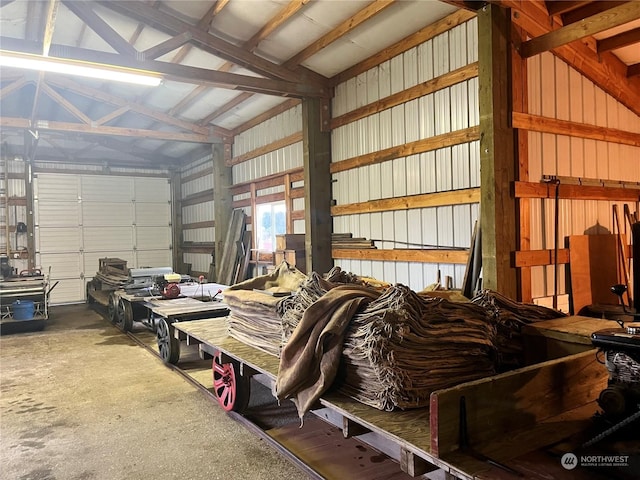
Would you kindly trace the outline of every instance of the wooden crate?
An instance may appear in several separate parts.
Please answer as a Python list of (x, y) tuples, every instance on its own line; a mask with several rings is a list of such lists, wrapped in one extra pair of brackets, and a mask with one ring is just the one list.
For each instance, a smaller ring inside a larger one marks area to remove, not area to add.
[(281, 235), (276, 235), (276, 251), (291, 250), (305, 250), (305, 234), (285, 234)]
[(275, 251), (275, 264), (278, 265), (284, 261), (286, 261), (289, 265), (294, 266), (299, 270), (304, 273), (306, 273), (306, 259), (304, 250), (284, 250), (280, 251)]

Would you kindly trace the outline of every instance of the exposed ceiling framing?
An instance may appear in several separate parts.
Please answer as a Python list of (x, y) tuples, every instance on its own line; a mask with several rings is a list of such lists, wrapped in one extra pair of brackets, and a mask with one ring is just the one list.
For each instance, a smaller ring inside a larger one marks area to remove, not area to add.
[[(39, 0), (24, 2), (0, 0), (1, 49), (153, 70), (164, 75), (165, 83), (159, 88), (131, 87), (47, 73), (32, 73), (4, 68), (0, 76), (0, 123), (3, 147), (15, 155), (26, 151), (42, 160), (168, 167), (175, 166), (208, 153), (212, 142), (231, 143), (236, 135), (274, 113), (289, 108), (305, 96), (330, 98), (337, 78), (406, 37), (454, 13), (456, 8), (479, 9), (483, 2), (447, 0), (443, 1), (358, 0), (343, 2), (324, 0), (263, 0), (254, 3), (237, 0), (178, 1), (174, 0), (133, 1)], [(640, 109), (640, 2), (608, 1), (504, 1), (495, 2), (523, 13), (519, 22), (530, 36), (519, 46), (524, 57), (550, 50), (578, 68), (597, 63), (611, 80), (591, 79), (638, 114)]]

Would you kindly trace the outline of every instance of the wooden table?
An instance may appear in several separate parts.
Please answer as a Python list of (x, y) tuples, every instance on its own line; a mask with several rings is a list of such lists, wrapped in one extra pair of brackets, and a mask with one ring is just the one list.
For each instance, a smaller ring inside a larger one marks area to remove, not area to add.
[(586, 351), (594, 348), (591, 341), (591, 334), (596, 331), (609, 328), (619, 328), (618, 324), (614, 321), (582, 316), (570, 316), (557, 319), (543, 321), (530, 324), (523, 327), (524, 351), (526, 364), (529, 365)]

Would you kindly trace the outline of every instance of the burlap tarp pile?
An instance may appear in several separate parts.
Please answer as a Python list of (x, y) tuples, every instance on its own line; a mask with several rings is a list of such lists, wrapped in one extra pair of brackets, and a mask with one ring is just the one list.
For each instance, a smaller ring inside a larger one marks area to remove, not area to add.
[(566, 316), (566, 314), (547, 307), (531, 304), (527, 304), (513, 301), (497, 292), (489, 290), (482, 290), (471, 301), (484, 308), (489, 316), (495, 321), (497, 330), (496, 345), (498, 350), (497, 367), (499, 371), (506, 371), (524, 366), (523, 343), (521, 332), (522, 326), (532, 323)]
[(234, 285), (224, 291), (224, 299), (230, 310), (230, 314), (227, 318), (227, 326), (230, 335), (242, 342), (272, 355), (279, 356), (283, 337), (281, 320), (276, 312), (276, 305), (282, 298), (277, 294), (295, 292), (307, 278), (303, 273), (284, 262), (271, 274), (257, 277)]
[[(279, 398), (294, 397), (301, 416), (329, 384), (328, 375), (337, 373), (337, 365), (327, 366), (321, 356), (328, 346), (343, 341), (338, 387), (342, 392), (368, 405), (384, 410), (396, 408), (414, 408), (428, 405), (429, 396), (432, 391), (470, 380), (492, 375), (494, 371), (494, 346), (495, 328), (487, 318), (484, 309), (473, 304), (455, 303), (418, 294), (403, 285), (390, 286), (382, 293), (378, 290), (357, 285), (337, 285), (313, 273), (295, 295), (279, 303), (278, 311), (282, 318), (285, 332), (294, 332), (283, 350), (276, 389)], [(349, 319), (338, 320), (313, 318), (329, 310), (338, 311), (342, 294), (348, 306), (343, 309), (354, 315)], [(358, 289), (362, 289), (366, 300), (360, 302), (354, 311), (353, 302)], [(310, 328), (317, 321), (324, 323), (318, 332)], [(300, 332), (306, 332), (303, 336), (312, 346), (303, 346)], [(358, 277), (346, 278), (342, 281), (358, 282)], [(334, 328), (338, 323), (341, 329)]]

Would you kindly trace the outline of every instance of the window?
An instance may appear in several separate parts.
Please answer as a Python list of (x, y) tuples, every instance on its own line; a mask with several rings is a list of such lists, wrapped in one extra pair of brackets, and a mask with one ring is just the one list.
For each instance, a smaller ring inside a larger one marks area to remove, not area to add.
[(257, 234), (258, 250), (274, 252), (276, 247), (276, 242), (275, 235), (286, 234), (286, 209), (284, 202), (261, 204), (256, 206), (257, 214)]

